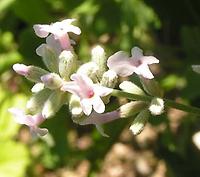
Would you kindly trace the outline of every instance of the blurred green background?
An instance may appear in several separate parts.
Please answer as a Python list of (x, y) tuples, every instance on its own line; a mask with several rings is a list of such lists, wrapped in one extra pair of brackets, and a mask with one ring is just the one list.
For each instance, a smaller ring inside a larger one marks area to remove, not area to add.
[(191, 70), (191, 64), (200, 64), (200, 0), (171, 0), (165, 1), (151, 0), (33, 0), (0, 0), (0, 107), (0, 177), (84, 177), (88, 176), (109, 177), (193, 177), (199, 177), (200, 152), (191, 140), (194, 133), (200, 131), (200, 118), (172, 109), (167, 110), (165, 114), (156, 117), (152, 117), (142, 133), (135, 138), (128, 129), (133, 118), (121, 120), (108, 124), (104, 127), (110, 138), (102, 137), (93, 126), (81, 126), (74, 124), (70, 118), (70, 114), (66, 106), (61, 109), (55, 118), (51, 119), (44, 123), (44, 127), (48, 128), (50, 132), (48, 136), (42, 139), (35, 139), (31, 138), (27, 127), (17, 125), (7, 111), (9, 107), (17, 106), (22, 108), (31, 94), (30, 89), (33, 84), (13, 72), (12, 65), (17, 62), (44, 67), (41, 58), (36, 55), (35, 50), (44, 40), (37, 37), (32, 28), (33, 24), (49, 23), (68, 18), (77, 18), (76, 25), (81, 28), (83, 34), (75, 38), (77, 44), (75, 48), (81, 61), (90, 61), (90, 49), (97, 44), (103, 45), (108, 56), (119, 50), (129, 51), (134, 46), (139, 46), (148, 54), (152, 54), (160, 59), (160, 65), (152, 68), (160, 84), (165, 91), (165, 97), (194, 105), (200, 108), (200, 76)]

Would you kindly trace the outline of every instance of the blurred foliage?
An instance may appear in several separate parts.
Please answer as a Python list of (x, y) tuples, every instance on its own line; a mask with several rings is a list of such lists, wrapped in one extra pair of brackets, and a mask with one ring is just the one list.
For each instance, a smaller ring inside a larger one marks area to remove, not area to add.
[[(72, 123), (67, 107), (63, 107), (56, 117), (44, 123), (44, 127), (48, 128), (50, 132), (48, 136), (44, 138), (34, 139), (30, 138), (27, 129), (16, 124), (7, 112), (8, 108), (14, 106), (23, 107), (29, 95), (32, 84), (15, 74), (11, 69), (13, 64), (19, 62), (36, 65), (44, 67), (40, 58), (35, 54), (35, 50), (44, 40), (37, 38), (32, 28), (34, 23), (49, 23), (68, 18), (77, 18), (76, 24), (83, 30), (81, 36), (75, 38), (77, 44), (75, 48), (80, 60), (85, 61), (90, 60), (90, 49), (97, 44), (104, 46), (108, 56), (119, 50), (124, 50), (129, 52), (132, 47), (136, 45), (142, 48), (148, 53), (154, 53), (160, 60), (160, 68), (153, 68), (161, 85), (166, 93), (166, 97), (174, 99), (181, 98), (185, 101), (200, 107), (199, 76), (191, 71), (190, 64), (200, 64), (200, 52), (199, 48), (200, 42), (200, 2), (196, 0), (179, 0), (173, 1), (143, 0), (32, 0), (0, 0), (0, 7), (0, 101), (0, 177), (9, 177), (40, 176), (52, 171), (58, 176), (59, 169), (64, 168), (74, 169), (82, 160), (88, 160), (90, 164), (89, 176), (95, 176), (103, 165), (104, 159), (116, 142), (128, 143), (135, 149), (142, 149), (136, 138), (131, 138), (127, 141), (121, 138), (123, 131), (133, 121), (129, 119), (117, 121), (104, 126), (105, 130), (111, 138), (105, 138), (100, 135), (93, 126), (79, 126)], [(164, 160), (167, 164), (167, 172), (168, 176), (193, 177), (199, 176), (199, 170), (198, 165), (200, 161), (199, 153), (192, 144), (191, 137), (195, 131), (200, 130), (199, 120), (191, 115), (184, 115), (170, 110), (161, 116), (151, 118), (150, 123), (156, 128), (158, 137), (155, 144), (151, 146), (151, 150), (159, 158)], [(174, 121), (178, 125), (174, 131)], [(144, 150), (148, 149), (144, 146)]]

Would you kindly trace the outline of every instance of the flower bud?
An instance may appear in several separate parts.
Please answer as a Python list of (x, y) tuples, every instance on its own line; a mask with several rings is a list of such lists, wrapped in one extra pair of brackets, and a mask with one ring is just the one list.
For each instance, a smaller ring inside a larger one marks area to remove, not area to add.
[(62, 86), (63, 82), (63, 81), (58, 74), (54, 73), (49, 73), (47, 74), (42, 76), (41, 78), (42, 82), (46, 85), (45, 86), (51, 89), (56, 89)]
[(142, 111), (137, 115), (129, 129), (131, 130), (134, 135), (137, 135), (141, 133), (145, 126), (148, 120), (149, 116), (150, 115), (148, 110), (146, 109)]
[(44, 104), (48, 98), (49, 96), (52, 92), (52, 91), (46, 88), (42, 90), (33, 95), (28, 101), (26, 107), (30, 112), (34, 113), (41, 112), (41, 111), (43, 108)]
[(72, 114), (73, 117), (79, 117), (83, 115), (82, 107), (81, 106), (79, 97), (73, 94), (72, 94), (70, 98), (69, 105), (69, 109)]
[(100, 83), (101, 85), (106, 87), (113, 88), (114, 88), (117, 83), (118, 79), (118, 78), (117, 74), (113, 71), (111, 70), (106, 71), (103, 75), (102, 78), (102, 79)]
[(164, 109), (164, 103), (163, 99), (159, 98), (156, 98), (152, 99), (152, 100), (149, 107), (149, 111), (150, 111), (152, 115), (159, 115), (163, 113)]
[(41, 56), (43, 60), (44, 63), (48, 69), (52, 72), (58, 72), (58, 60), (56, 54), (52, 49), (51, 47), (46, 44), (41, 44), (36, 50), (37, 55)]
[(60, 108), (63, 104), (62, 99), (62, 92), (56, 91), (54, 91), (49, 97), (45, 103), (43, 109), (42, 108), (42, 113), (43, 117), (48, 118), (49, 118), (55, 115), (56, 113)]
[(80, 66), (77, 72), (78, 74), (82, 74), (87, 76), (94, 82), (98, 82), (98, 78), (99, 68), (96, 63), (92, 62), (87, 62), (89, 63), (86, 63)]
[(200, 65), (192, 65), (192, 67), (193, 71), (200, 74)]
[(133, 94), (144, 95), (144, 93), (142, 89), (132, 82), (130, 81), (124, 81), (119, 85), (120, 89), (121, 89), (125, 92), (132, 93)]
[(64, 50), (59, 56), (59, 72), (62, 78), (66, 79), (64, 80), (69, 80), (70, 75), (71, 75), (76, 68), (76, 66), (77, 56), (71, 51)]
[(145, 102), (141, 101), (132, 101), (123, 105), (119, 108), (120, 110), (120, 117), (123, 118), (131, 117), (132, 116), (143, 110), (143, 109), (147, 107), (147, 104)]
[[(102, 79), (100, 83), (101, 85), (106, 87), (113, 88), (114, 88), (118, 81), (118, 77), (116, 73), (113, 71), (111, 70), (106, 71), (103, 75), (102, 78)], [(103, 100), (105, 104), (109, 103), (110, 99), (110, 97), (112, 96), (108, 95), (104, 97), (103, 96)]]
[(102, 47), (98, 45), (99, 46), (94, 47), (91, 52), (92, 57), (92, 61), (96, 63), (99, 68), (99, 74), (100, 78), (101, 78), (103, 74), (106, 70), (106, 58), (104, 49)]
[(44, 89), (44, 84), (42, 83), (37, 83), (32, 87), (31, 91), (32, 93), (36, 93)]
[(29, 66), (27, 66), (23, 64), (14, 64), (13, 66), (13, 70), (17, 73), (23, 76), (27, 76), (29, 72)]
[(148, 79), (141, 77), (140, 76), (140, 80), (145, 91), (150, 95), (158, 97), (163, 97), (163, 91), (160, 87), (158, 83), (159, 82), (157, 82), (153, 79)]
[(38, 83), (36, 82), (41, 82), (41, 79), (40, 79), (42, 75), (44, 75), (48, 73), (47, 71), (41, 68), (34, 66), (27, 66), (23, 64), (14, 64), (13, 67), (14, 71), (21, 75), (25, 76), (28, 80), (32, 81)]
[(200, 131), (196, 132), (192, 137), (192, 140), (194, 144), (195, 144), (199, 151), (200, 149)]

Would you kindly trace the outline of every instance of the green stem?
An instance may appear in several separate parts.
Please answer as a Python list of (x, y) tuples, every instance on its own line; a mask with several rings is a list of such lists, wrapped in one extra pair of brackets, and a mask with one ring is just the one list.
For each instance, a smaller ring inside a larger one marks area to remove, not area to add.
[[(123, 97), (131, 100), (138, 100), (148, 102), (152, 102), (150, 101), (154, 98), (153, 96), (141, 95), (140, 95), (129, 93), (122, 91), (114, 89), (113, 88), (113, 92), (110, 94), (113, 96), (119, 97)], [(167, 99), (164, 98), (165, 106), (173, 108), (184, 111), (190, 113), (196, 114), (200, 114), (200, 108), (195, 107), (191, 106), (183, 105), (185, 104), (178, 103), (174, 101)]]

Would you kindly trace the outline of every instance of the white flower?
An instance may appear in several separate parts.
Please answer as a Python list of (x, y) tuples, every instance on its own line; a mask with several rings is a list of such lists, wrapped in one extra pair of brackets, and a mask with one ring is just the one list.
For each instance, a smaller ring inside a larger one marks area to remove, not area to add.
[(80, 28), (77, 27), (71, 24), (76, 19), (67, 19), (60, 22), (53, 23), (49, 25), (45, 25), (37, 24), (33, 26), (34, 32), (35, 30), (36, 35), (42, 38), (44, 38), (48, 36), (49, 34), (50, 33), (54, 35), (55, 39), (57, 39), (59, 40), (61, 45), (63, 49), (67, 49), (71, 48), (71, 42), (68, 35), (68, 32), (71, 32), (77, 34), (78, 36), (81, 32)]
[(107, 65), (109, 68), (109, 69), (113, 70), (120, 76), (124, 77), (132, 75), (134, 73), (135, 73), (144, 77), (148, 79), (153, 79), (154, 77), (150, 70), (148, 65), (156, 63), (159, 63), (159, 60), (152, 56), (143, 56), (143, 53), (141, 49), (137, 47), (133, 47), (131, 51), (132, 55), (130, 58), (125, 52), (121, 51), (118, 52), (108, 58)]
[(103, 113), (105, 110), (105, 106), (103, 102), (100, 97), (106, 96), (112, 92), (112, 89), (104, 87), (100, 85), (96, 84), (94, 84), (90, 78), (84, 75), (81, 75), (76, 73), (76, 74), (71, 75), (71, 80), (73, 81), (67, 82), (62, 86), (61, 90), (70, 92), (71, 93), (77, 95), (80, 99), (81, 106), (83, 110), (83, 111), (86, 115), (90, 115), (90, 114), (92, 111), (92, 106), (96, 112), (99, 113)]

